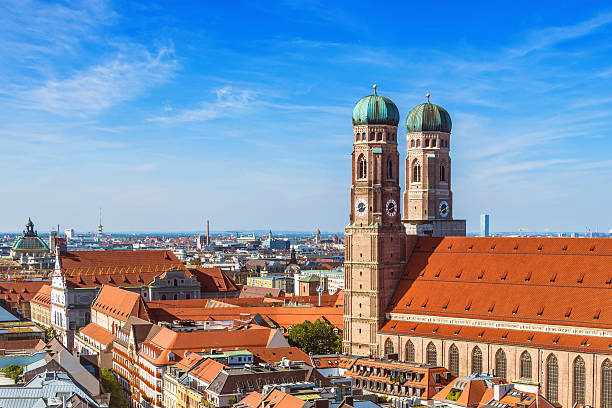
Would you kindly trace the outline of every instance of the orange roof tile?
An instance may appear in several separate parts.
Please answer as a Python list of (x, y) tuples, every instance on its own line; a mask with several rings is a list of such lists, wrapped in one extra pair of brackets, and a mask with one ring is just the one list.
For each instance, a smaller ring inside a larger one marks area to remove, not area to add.
[(208, 358), (191, 371), (190, 370), (190, 375), (208, 384), (212, 383), (215, 377), (225, 368), (228, 368), (225, 365), (213, 359)]
[(42, 287), (49, 284), (49, 281), (25, 281), (21, 282), (0, 282), (0, 299), (4, 300), (8, 303), (18, 303), (31, 301)]
[(256, 391), (253, 391), (244, 398), (238, 402), (240, 403), (238, 404), (242, 404), (247, 406), (251, 408), (258, 408), (264, 399), (264, 395)]
[(145, 320), (149, 320), (149, 316), (144, 302), (139, 294), (112, 286), (108, 285), (104, 285), (93, 303), (91, 309), (113, 317), (124, 322), (131, 316), (135, 316)]
[(249, 347), (248, 349), (254, 356), (254, 363), (258, 363), (263, 362), (271, 364), (280, 362), (284, 358), (291, 361), (302, 361), (312, 366), (309, 355), (296, 347), (283, 347), (277, 348), (255, 347)]
[(50, 307), (51, 305), (51, 285), (47, 284), (41, 287), (32, 299), (30, 303), (36, 303), (42, 305), (46, 307)]
[(303, 407), (306, 402), (299, 398), (283, 392), (281, 390), (275, 389), (269, 394), (265, 398), (264, 403), (266, 407), (273, 408), (299, 408)]
[(93, 323), (89, 323), (89, 324), (78, 330), (81, 334), (86, 336), (105, 346), (113, 342), (115, 337), (112, 333), (105, 329)]
[(206, 292), (229, 292), (238, 291), (238, 288), (234, 282), (219, 268), (194, 268), (196, 269), (189, 269), (199, 282), (201, 286), (201, 291)]
[(392, 313), (403, 313), (563, 325), (612, 328), (612, 302), (603, 302), (612, 286), (612, 239), (604, 238), (505, 238), (453, 237), (441, 238), (419, 237), (388, 310)]

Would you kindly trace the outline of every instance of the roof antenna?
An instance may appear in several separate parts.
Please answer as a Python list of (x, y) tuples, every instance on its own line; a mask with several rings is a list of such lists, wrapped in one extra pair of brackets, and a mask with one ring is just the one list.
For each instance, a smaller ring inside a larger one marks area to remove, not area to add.
[(374, 83), (373, 87), (375, 94), (376, 96), (377, 94), (377, 85), (375, 84)]

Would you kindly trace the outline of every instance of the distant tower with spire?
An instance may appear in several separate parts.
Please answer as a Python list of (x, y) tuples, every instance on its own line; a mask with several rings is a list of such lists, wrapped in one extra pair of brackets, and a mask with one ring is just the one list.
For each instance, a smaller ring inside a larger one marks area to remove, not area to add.
[(320, 229), (317, 228), (316, 232), (315, 241), (316, 243), (320, 243), (321, 241), (321, 234)]
[(103, 229), (101, 211), (101, 207), (99, 210), (99, 221), (97, 233), (97, 240), (100, 242), (102, 239), (103, 233)]

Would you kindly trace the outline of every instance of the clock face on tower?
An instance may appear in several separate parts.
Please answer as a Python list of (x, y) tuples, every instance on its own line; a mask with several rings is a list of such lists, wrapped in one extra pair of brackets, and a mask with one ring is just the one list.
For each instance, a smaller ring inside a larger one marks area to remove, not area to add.
[(396, 200), (391, 199), (387, 201), (385, 208), (386, 208), (386, 212), (388, 216), (393, 217), (397, 214), (397, 205), (395, 201)]
[(440, 216), (445, 217), (447, 217), (449, 213), (449, 206), (447, 202), (445, 201), (441, 201), (439, 205), (439, 212)]
[(363, 199), (358, 199), (355, 205), (355, 210), (357, 215), (361, 216), (365, 216), (363, 215), (367, 214), (367, 201)]

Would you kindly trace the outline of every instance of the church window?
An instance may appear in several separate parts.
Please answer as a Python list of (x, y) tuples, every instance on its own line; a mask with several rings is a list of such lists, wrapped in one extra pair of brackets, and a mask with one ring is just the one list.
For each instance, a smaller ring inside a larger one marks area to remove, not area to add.
[(416, 160), (413, 165), (413, 182), (421, 182), (421, 167), (420, 165)]
[(583, 405), (585, 404), (585, 394), (586, 378), (585, 363), (582, 357), (578, 356), (574, 361), (573, 374), (573, 398), (574, 404)]
[(191, 297), (191, 295), (190, 294), (186, 294), (186, 299), (190, 299)]
[(376, 133), (372, 132), (370, 134), (370, 141), (374, 141), (375, 139), (375, 134)]
[(166, 295), (162, 295), (161, 298), (161, 300), (166, 300)]
[(387, 163), (387, 179), (393, 179), (393, 165), (391, 160), (388, 160)]
[(482, 373), (482, 353), (479, 347), (477, 345), (472, 351), (472, 368), (471, 373), (474, 374), (478, 374)]
[(394, 353), (394, 347), (392, 342), (391, 339), (387, 339), (385, 342), (385, 347), (384, 345), (385, 352), (385, 356), (387, 356)]
[(378, 141), (382, 141), (383, 135), (380, 131), (377, 135), (377, 139)]
[(427, 345), (426, 352), (426, 363), (432, 365), (437, 365), (437, 351), (435, 345), (431, 342)]
[(450, 346), (449, 353), (449, 370), (456, 376), (460, 375), (459, 374), (459, 352), (457, 347), (454, 344)]
[(496, 352), (495, 359), (495, 375), (498, 377), (503, 378), (505, 379), (507, 375), (507, 361), (505, 352), (501, 349), (500, 349)]
[(612, 363), (607, 358), (602, 365), (601, 374), (601, 408), (612, 408)]
[(550, 402), (554, 403), (558, 403), (558, 364), (557, 359), (553, 353), (547, 358), (546, 371), (546, 397)]
[(411, 340), (408, 340), (408, 341), (405, 346), (405, 361), (410, 362), (415, 362), (415, 350), (414, 345)]
[(411, 140), (411, 147), (413, 147), (414, 149), (415, 145), (415, 140)]
[(521, 360), (520, 369), (520, 376), (523, 380), (524, 379), (530, 380), (532, 377), (532, 363), (531, 358), (528, 352), (524, 351), (521, 355), (520, 362)]
[(420, 140), (417, 140), (416, 143), (416, 147), (420, 147)]
[(363, 179), (367, 177), (367, 163), (365, 158), (362, 154), (359, 159), (359, 169), (358, 178)]
[(425, 147), (429, 147), (430, 143), (430, 140), (429, 139), (425, 139), (424, 145)]
[(178, 284), (178, 280), (176, 279), (174, 279), (173, 284), (173, 286), (177, 286)]
[(440, 181), (444, 181), (446, 180), (445, 167), (444, 165), (440, 165)]
[(436, 147), (436, 139), (433, 139), (431, 142), (431, 146), (434, 147)]

